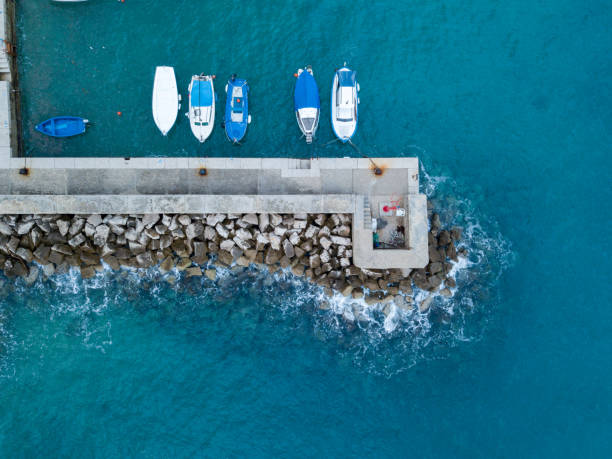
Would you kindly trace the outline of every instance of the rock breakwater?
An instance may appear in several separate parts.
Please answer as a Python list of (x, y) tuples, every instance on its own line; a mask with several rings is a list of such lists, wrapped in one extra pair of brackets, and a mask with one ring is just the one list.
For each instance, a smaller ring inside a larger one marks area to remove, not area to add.
[[(442, 229), (438, 214), (431, 215), (429, 238), (429, 264), (425, 269), (407, 270), (394, 269), (382, 270), (362, 269), (352, 264), (351, 214), (211, 214), (195, 215), (159, 214), (133, 215), (93, 215), (5, 215), (0, 218), (0, 266), (8, 278), (23, 277), (26, 283), (34, 283), (40, 276), (47, 277), (77, 268), (85, 279), (93, 277), (107, 266), (114, 270), (125, 268), (148, 268), (156, 266), (163, 272), (184, 271), (187, 277), (204, 276), (215, 281), (217, 267), (260, 265), (272, 272), (282, 269), (290, 270), (295, 276), (303, 276), (324, 288), (329, 295), (336, 293), (373, 304), (394, 302), (398, 307), (408, 310), (416, 307), (412, 298), (413, 287), (450, 297), (456, 281), (448, 276), (459, 256), (466, 255), (465, 250), (455, 247), (461, 236), (460, 228)], [(432, 298), (432, 294), (418, 305), (422, 313), (428, 309)]]

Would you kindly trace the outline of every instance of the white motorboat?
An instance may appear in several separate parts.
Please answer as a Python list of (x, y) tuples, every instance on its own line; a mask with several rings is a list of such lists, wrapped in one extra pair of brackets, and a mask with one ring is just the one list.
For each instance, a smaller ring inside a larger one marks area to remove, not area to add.
[(215, 100), (214, 87), (213, 83), (214, 75), (206, 75), (202, 74), (193, 76), (189, 86), (189, 111), (185, 114), (190, 120), (191, 129), (195, 137), (202, 143), (209, 137), (212, 132), (214, 126), (215, 110)]
[(358, 96), (359, 86), (356, 80), (356, 72), (346, 67), (346, 63), (345, 66), (335, 72), (332, 86), (331, 101), (331, 117), (332, 125), (335, 135), (344, 143), (349, 141), (356, 131), (358, 119), (358, 108), (359, 100)]
[(174, 69), (173, 67), (161, 66), (157, 66), (155, 74), (152, 103), (153, 119), (163, 135), (167, 135), (175, 123), (180, 105), (181, 97), (178, 92)]

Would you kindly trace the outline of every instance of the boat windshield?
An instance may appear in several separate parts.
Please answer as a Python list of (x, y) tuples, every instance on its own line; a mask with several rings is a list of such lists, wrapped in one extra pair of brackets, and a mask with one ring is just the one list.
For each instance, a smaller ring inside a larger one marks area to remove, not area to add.
[(340, 107), (337, 112), (337, 117), (336, 119), (341, 122), (350, 122), (354, 120), (353, 111), (351, 108), (344, 107)]

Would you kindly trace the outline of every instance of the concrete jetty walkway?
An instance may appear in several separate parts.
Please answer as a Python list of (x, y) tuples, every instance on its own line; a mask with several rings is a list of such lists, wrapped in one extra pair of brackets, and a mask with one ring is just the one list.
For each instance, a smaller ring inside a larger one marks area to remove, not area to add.
[[(344, 213), (353, 215), (353, 239), (355, 264), (369, 268), (422, 268), (428, 263), (426, 197), (419, 193), (418, 158), (375, 158), (371, 160), (352, 158), (326, 158), (307, 160), (279, 158), (136, 158), (127, 160), (110, 158), (12, 158), (0, 162), (0, 214), (85, 214), (98, 213), (129, 214), (164, 213)], [(406, 209), (406, 248), (394, 250), (375, 250), (372, 243), (371, 211), (367, 203), (392, 197), (402, 200)], [(374, 173), (374, 164), (382, 170), (381, 176)], [(27, 166), (27, 175), (18, 173)]]

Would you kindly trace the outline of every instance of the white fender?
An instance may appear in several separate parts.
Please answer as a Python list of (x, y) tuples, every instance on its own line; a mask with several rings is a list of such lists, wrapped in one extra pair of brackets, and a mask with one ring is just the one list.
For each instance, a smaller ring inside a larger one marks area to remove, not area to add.
[(248, 115), (247, 124), (249, 124), (251, 123), (251, 116), (250, 114)]

